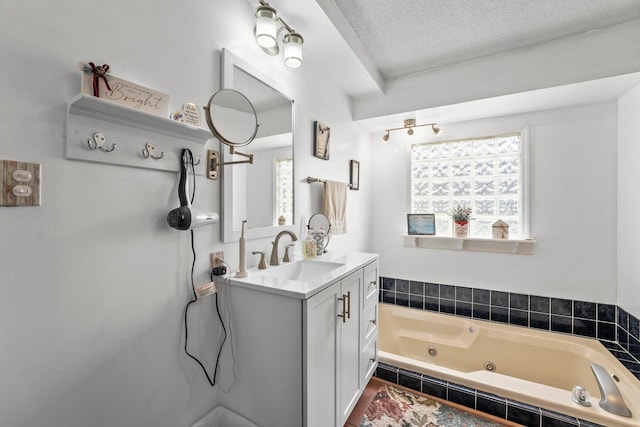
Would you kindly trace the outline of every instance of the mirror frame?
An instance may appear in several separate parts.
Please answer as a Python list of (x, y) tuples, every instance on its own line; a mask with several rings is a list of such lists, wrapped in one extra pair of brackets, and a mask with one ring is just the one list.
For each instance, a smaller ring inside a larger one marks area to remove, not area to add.
[[(280, 231), (289, 230), (295, 233), (296, 225), (296, 203), (295, 154), (295, 101), (283, 91), (281, 85), (226, 49), (221, 49), (221, 89), (235, 89), (241, 91), (241, 89), (234, 87), (234, 67), (238, 68), (280, 93), (283, 97), (291, 102), (292, 151), (294, 160), (293, 181), (294, 188), (293, 193), (293, 224), (282, 226), (269, 226), (252, 228), (250, 223), (245, 231), (245, 239), (274, 238)], [(220, 213), (221, 235), (223, 242), (229, 242), (238, 241), (241, 235), (241, 229), (233, 230), (233, 220), (228, 221), (225, 219), (234, 217), (232, 198), (233, 178), (233, 173), (228, 173), (223, 169), (221, 176), (221, 206)], [(228, 160), (231, 155), (225, 153), (224, 147), (221, 143), (221, 149), (223, 162)], [(250, 144), (245, 148), (251, 152)], [(227, 169), (233, 166), (226, 166)]]

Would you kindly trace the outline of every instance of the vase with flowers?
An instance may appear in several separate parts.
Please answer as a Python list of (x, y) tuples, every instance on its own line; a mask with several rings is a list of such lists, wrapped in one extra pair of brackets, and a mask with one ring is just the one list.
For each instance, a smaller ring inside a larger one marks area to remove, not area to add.
[(451, 210), (450, 214), (453, 220), (454, 224), (454, 236), (462, 238), (468, 237), (469, 231), (469, 222), (471, 218), (472, 209), (463, 205), (458, 204), (455, 208)]

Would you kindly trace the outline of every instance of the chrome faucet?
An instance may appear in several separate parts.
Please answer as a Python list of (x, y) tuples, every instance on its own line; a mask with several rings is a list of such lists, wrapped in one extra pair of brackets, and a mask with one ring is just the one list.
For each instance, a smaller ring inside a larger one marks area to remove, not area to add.
[(598, 405), (603, 409), (614, 414), (626, 417), (631, 417), (632, 414), (630, 410), (626, 405), (620, 392), (615, 383), (606, 370), (601, 366), (597, 364), (592, 364), (591, 368), (596, 378), (601, 395), (601, 399)]
[(297, 241), (297, 235), (291, 231), (287, 230), (282, 230), (284, 231), (279, 232), (275, 238), (274, 242), (272, 242), (273, 246), (270, 258), (270, 265), (274, 266), (279, 265), (278, 256), (278, 246), (279, 240), (285, 233), (291, 236), (292, 241)]

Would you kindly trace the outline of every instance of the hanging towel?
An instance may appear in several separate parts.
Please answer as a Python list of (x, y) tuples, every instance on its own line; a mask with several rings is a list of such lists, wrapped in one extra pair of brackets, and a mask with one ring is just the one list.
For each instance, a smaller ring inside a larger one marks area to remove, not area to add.
[(331, 225), (331, 234), (343, 234), (347, 232), (346, 225), (346, 213), (347, 191), (348, 186), (346, 183), (326, 180), (324, 184), (324, 193), (323, 197), (324, 215), (328, 218)]

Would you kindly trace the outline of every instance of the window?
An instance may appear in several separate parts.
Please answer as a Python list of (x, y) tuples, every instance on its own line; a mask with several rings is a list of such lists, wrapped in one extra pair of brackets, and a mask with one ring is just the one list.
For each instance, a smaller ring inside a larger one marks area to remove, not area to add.
[(472, 208), (472, 216), (470, 237), (483, 238), (492, 238), (491, 227), (499, 218), (509, 224), (509, 237), (515, 239), (526, 239), (524, 195), (524, 154), (522, 133), (441, 142), (412, 144), (411, 149), (411, 213), (434, 213), (436, 217), (436, 234), (442, 236), (452, 236), (452, 221), (449, 213), (458, 203)]
[(275, 206), (276, 211), (275, 214), (276, 224), (280, 216), (285, 217), (285, 224), (293, 224), (293, 159), (277, 159), (275, 165), (275, 179), (276, 183)]

